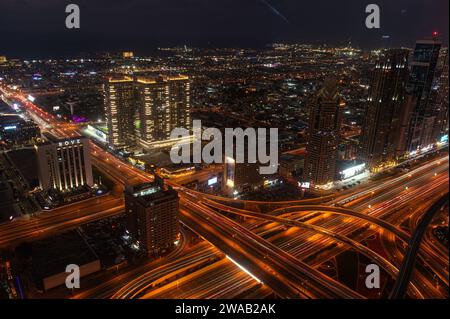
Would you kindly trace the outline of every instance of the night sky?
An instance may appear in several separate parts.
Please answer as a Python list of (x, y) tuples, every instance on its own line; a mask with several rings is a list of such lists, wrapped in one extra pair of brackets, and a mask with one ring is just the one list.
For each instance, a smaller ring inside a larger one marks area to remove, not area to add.
[[(0, 0), (0, 54), (12, 57), (62, 57), (82, 52), (132, 50), (142, 54), (149, 53), (159, 46), (183, 45), (210, 46), (260, 47), (277, 41), (314, 43), (345, 44), (351, 40), (352, 44), (365, 48), (385, 46), (411, 46), (417, 38), (430, 35), (432, 31), (439, 31), (444, 44), (448, 44), (448, 0), (284, 0), (70, 0)], [(65, 29), (65, 6), (70, 3), (79, 4), (81, 11), (81, 30)], [(364, 22), (366, 18), (365, 6), (376, 2), (381, 8), (381, 30), (366, 29)], [(391, 37), (382, 41), (383, 35)]]

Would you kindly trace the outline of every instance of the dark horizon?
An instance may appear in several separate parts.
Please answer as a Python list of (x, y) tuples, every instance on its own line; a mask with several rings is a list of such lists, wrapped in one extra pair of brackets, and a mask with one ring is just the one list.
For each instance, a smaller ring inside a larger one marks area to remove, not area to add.
[[(157, 47), (184, 45), (199, 47), (226, 47), (261, 48), (269, 44), (278, 42), (314, 44), (343, 45), (351, 42), (353, 46), (368, 49), (388, 47), (412, 46), (417, 39), (429, 36), (437, 30), (444, 45), (448, 45), (448, 0), (422, 0), (376, 1), (381, 9), (381, 29), (367, 29), (364, 22), (366, 18), (365, 7), (368, 3), (357, 0), (335, 2), (320, 0), (312, 2), (249, 0), (244, 2), (236, 0), (222, 1), (212, 4), (204, 0), (132, 0), (128, 2), (99, 0), (94, 2), (85, 0), (76, 1), (81, 10), (81, 30), (66, 29), (64, 23), (66, 17), (65, 6), (74, 1), (58, 0), (37, 1), (24, 0), (20, 1), (2, 0), (0, 4), (0, 28), (3, 43), (0, 54), (13, 58), (59, 58), (94, 52), (132, 50), (141, 55), (151, 54)], [(382, 40), (382, 36), (390, 36), (387, 40)]]

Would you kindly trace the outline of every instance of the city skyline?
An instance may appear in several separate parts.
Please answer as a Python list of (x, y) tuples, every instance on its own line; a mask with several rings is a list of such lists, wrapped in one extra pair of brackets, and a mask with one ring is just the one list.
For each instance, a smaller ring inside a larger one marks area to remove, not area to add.
[[(442, 300), (449, 299), (449, 92), (447, 32), (431, 26), (448, 24), (447, 2), (426, 6), (423, 0), (380, 2), (382, 30), (370, 29), (377, 22), (375, 6), (374, 21), (367, 23), (366, 3), (350, 1), (344, 5), (320, 0), (314, 2), (259, 0), (219, 2), (216, 6), (205, 0), (167, 1), (98, 1), (91, 6), (81, 0), (81, 30), (50, 30), (53, 22), (64, 23), (66, 3), (56, 0), (34, 3), (25, 1), (0, 3), (12, 17), (25, 8), (16, 24), (0, 19), (0, 26), (8, 25), (0, 55), (0, 299), (169, 299), (172, 313), (214, 315), (213, 300), (218, 300), (229, 313), (249, 314), (258, 303), (280, 318), (280, 299), (288, 299), (297, 309), (304, 299), (330, 300), (357, 299), (411, 299)], [(194, 34), (196, 39), (215, 39), (196, 46), (180, 43)], [(311, 42), (298, 40), (320, 22), (324, 25), (311, 33)], [(234, 38), (236, 48), (217, 45), (224, 38)], [(156, 35), (171, 46), (147, 42)], [(191, 307), (179, 301), (189, 299), (204, 305)], [(23, 40), (29, 49), (27, 57), (21, 56)], [(47, 13), (39, 16), (30, 17), (29, 9)], [(321, 21), (308, 11), (320, 9)], [(28, 32), (29, 25), (41, 21), (42, 25)], [(24, 37), (10, 38), (23, 32)]]

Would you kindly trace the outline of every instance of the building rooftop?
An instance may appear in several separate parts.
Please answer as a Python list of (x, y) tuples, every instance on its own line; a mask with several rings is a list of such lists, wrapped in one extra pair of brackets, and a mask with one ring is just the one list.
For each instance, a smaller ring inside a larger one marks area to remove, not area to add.
[(125, 190), (127, 194), (132, 196), (142, 205), (147, 207), (153, 204), (156, 200), (167, 199), (174, 198), (172, 199), (178, 198), (178, 193), (174, 189), (170, 187), (165, 185), (162, 179), (156, 177), (155, 182), (143, 183), (136, 183), (127, 185)]
[(61, 142), (63, 142), (75, 140), (85, 140), (89, 138), (80, 135), (75, 137), (62, 139), (60, 138), (58, 138), (51, 134), (47, 132), (44, 132), (42, 135), (45, 137), (48, 142), (41, 143), (40, 145), (44, 145), (56, 143)]
[(166, 82), (170, 81), (189, 80), (188, 76), (183, 75), (167, 76), (159, 75), (157, 76), (139, 76), (137, 77), (137, 81), (138, 83), (147, 84), (152, 84)]
[(113, 77), (109, 77), (108, 80), (109, 83), (118, 83), (131, 82), (134, 80), (130, 77), (126, 76), (111, 76)]

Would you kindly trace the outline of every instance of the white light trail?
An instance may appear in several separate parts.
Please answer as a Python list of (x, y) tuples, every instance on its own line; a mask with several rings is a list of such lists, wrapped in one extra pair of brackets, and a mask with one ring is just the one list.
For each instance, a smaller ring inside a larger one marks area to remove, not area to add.
[(255, 276), (251, 273), (245, 268), (235, 261), (230, 257), (227, 254), (226, 257), (236, 265), (247, 274), (257, 281), (258, 283), (262, 284), (264, 283)]

